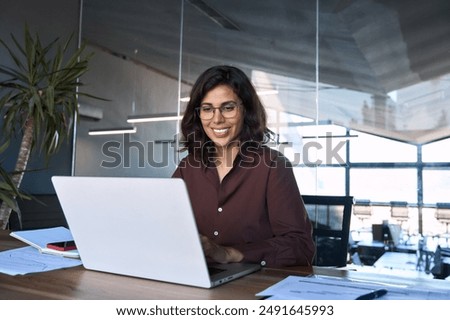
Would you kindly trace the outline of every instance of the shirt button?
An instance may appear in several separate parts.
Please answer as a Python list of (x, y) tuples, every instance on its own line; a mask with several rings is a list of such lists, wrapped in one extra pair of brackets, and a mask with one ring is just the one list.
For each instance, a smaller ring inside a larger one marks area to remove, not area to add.
[(260, 264), (262, 264), (260, 265), (264, 267), (266, 264), (267, 263), (263, 260), (263, 262), (262, 260)]
[(219, 232), (217, 231), (215, 231), (213, 232), (214, 236), (218, 236)]
[(224, 210), (222, 209), (224, 208), (220, 207), (216, 210), (220, 213)]

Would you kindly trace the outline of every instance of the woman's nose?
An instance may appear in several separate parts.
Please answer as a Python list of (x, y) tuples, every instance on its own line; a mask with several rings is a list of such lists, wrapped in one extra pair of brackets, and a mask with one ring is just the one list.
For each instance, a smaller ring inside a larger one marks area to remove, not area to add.
[(218, 109), (214, 109), (213, 120), (213, 122), (218, 123), (223, 122), (224, 118), (221, 112), (220, 108), (216, 108)]

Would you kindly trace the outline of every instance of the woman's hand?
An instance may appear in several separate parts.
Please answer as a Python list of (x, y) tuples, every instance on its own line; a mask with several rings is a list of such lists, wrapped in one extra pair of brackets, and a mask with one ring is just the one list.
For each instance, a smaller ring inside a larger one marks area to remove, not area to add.
[(218, 245), (205, 236), (200, 235), (201, 242), (205, 256), (210, 258), (215, 261), (221, 263), (240, 262), (244, 257), (242, 253), (236, 249), (230, 247), (226, 247)]

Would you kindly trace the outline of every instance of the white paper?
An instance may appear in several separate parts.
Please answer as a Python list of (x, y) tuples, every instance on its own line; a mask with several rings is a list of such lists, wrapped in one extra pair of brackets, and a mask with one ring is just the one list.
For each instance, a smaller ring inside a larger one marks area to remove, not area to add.
[[(412, 287), (375, 283), (334, 277), (320, 276), (305, 277), (297, 276), (289, 276), (280, 282), (255, 295), (265, 297), (269, 300), (352, 300), (357, 298), (362, 295), (381, 289), (387, 289), (387, 294), (376, 299), (385, 300), (450, 300), (450, 282), (449, 285), (449, 290), (445, 290), (417, 287), (419, 286)], [(435, 280), (439, 282), (445, 280)]]
[(288, 277), (256, 295), (261, 296), (267, 296), (271, 299), (296, 300), (353, 300), (362, 295), (369, 293), (378, 288), (361, 286), (360, 284), (354, 284), (351, 282), (339, 279), (335, 279), (312, 277), (288, 276)]
[(77, 259), (67, 258), (61, 256), (45, 254), (40, 253), (36, 248), (30, 246), (0, 252), (0, 272), (10, 275), (22, 275), (30, 273), (42, 272), (78, 266), (82, 264), (81, 260)]

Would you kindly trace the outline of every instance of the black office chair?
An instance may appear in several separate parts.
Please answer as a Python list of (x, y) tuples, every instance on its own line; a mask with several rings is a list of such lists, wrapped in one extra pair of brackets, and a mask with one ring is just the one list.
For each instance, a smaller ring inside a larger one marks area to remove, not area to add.
[(346, 266), (348, 258), (349, 246), (349, 242), (350, 224), (354, 199), (352, 196), (321, 196), (303, 195), (302, 197), (309, 216), (313, 224), (313, 235), (316, 246), (316, 255), (314, 265), (319, 266), (330, 266), (341, 267)]
[(438, 236), (441, 237), (445, 238), (447, 243), (448, 243), (450, 236), (450, 232), (449, 228), (450, 222), (450, 203), (436, 203), (436, 207), (435, 218), (446, 226), (446, 232)]

